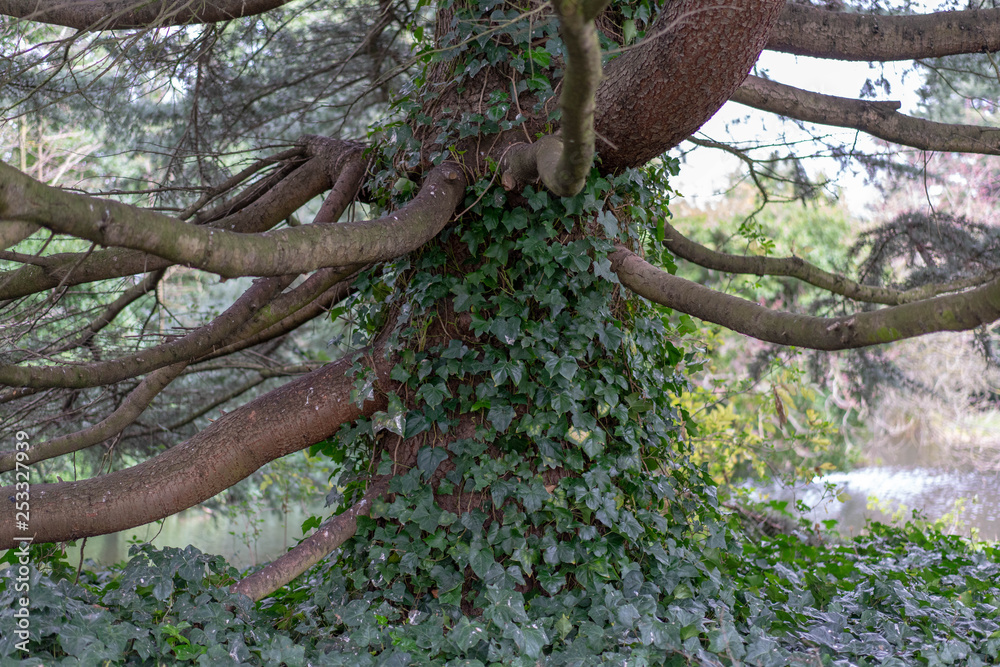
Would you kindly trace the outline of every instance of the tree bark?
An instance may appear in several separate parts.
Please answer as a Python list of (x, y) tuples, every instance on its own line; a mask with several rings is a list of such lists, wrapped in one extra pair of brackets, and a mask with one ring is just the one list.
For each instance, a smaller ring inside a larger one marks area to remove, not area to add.
[(827, 351), (850, 349), (886, 343), (940, 331), (966, 331), (1000, 319), (1000, 277), (969, 291), (837, 318), (825, 318), (774, 311), (747, 300), (719, 292), (668, 273), (651, 265), (630, 251), (622, 249), (611, 255), (612, 269), (627, 288), (652, 301), (766, 342)]
[(151, 2), (139, 2), (135, 0), (64, 1), (60, 0), (0, 0), (0, 14), (45, 23), (75, 28), (82, 31), (91, 31), (156, 27), (219, 22), (263, 13), (286, 4), (290, 0), (236, 0), (204, 2), (196, 0), (163, 0)]
[[(377, 396), (360, 407), (350, 398), (354, 380), (349, 373), (354, 358), (346, 358), (293, 381), (223, 416), (193, 438), (137, 466), (82, 481), (31, 485), (29, 534), (37, 543), (63, 541), (125, 530), (167, 517), (206, 500), (239, 482), (268, 462), (307, 447), (331, 435), (340, 425), (384, 408), (384, 398)], [(0, 487), (0, 501), (10, 506), (0, 514), (0, 549), (13, 548), (24, 531), (15, 529), (14, 486)], [(370, 361), (378, 377), (388, 378), (388, 363), (377, 351)]]
[(744, 79), (766, 44), (767, 36), (784, 6), (784, 0), (749, 0), (734, 4), (707, 4), (700, 0), (684, 0), (667, 4), (644, 40), (607, 65), (605, 82), (598, 88), (595, 126), (598, 137), (597, 146), (603, 169), (613, 171), (640, 166), (678, 144), (704, 124), (729, 98)]
[(54, 231), (93, 241), (102, 245), (134, 249), (177, 263), (215, 273), (224, 277), (255, 276), (280, 276), (307, 272), (326, 267), (385, 261), (417, 249), (436, 235), (451, 218), (465, 191), (466, 181), (457, 164), (447, 163), (433, 169), (417, 196), (403, 208), (378, 220), (336, 224), (316, 224), (258, 234), (248, 234), (193, 225), (150, 211), (112, 201), (69, 193), (44, 185), (8, 166), (0, 164), (0, 215), (9, 219), (33, 222)]
[(768, 39), (766, 49), (800, 55), (850, 61), (891, 61), (921, 59), (968, 53), (982, 53), (1000, 51), (1000, 9), (985, 9), (935, 13), (919, 15), (887, 15), (859, 14), (831, 11), (789, 2), (782, 13)]
[(806, 91), (750, 75), (731, 98), (734, 102), (804, 121), (859, 130), (890, 142), (929, 151), (963, 152), (1000, 155), (1000, 128), (934, 122), (898, 113), (899, 103), (860, 100), (827, 95)]

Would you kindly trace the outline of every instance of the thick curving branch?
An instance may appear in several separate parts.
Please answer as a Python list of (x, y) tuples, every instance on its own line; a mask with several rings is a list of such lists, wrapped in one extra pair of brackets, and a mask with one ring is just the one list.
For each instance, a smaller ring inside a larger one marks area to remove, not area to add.
[[(228, 488), (271, 461), (314, 444), (333, 434), (340, 425), (384, 408), (384, 398), (379, 396), (360, 407), (351, 398), (354, 377), (348, 372), (355, 361), (351, 356), (294, 380), (223, 416), (193, 438), (137, 466), (82, 481), (31, 485), (31, 531), (35, 543), (65, 541), (124, 530), (167, 517), (203, 501)], [(14, 486), (0, 487), (0, 502), (10, 506), (0, 512), (0, 549), (13, 548), (22, 533), (15, 529)], [(389, 365), (378, 351), (371, 360), (377, 376), (387, 381)]]
[(7, 221), (0, 221), (0, 250), (5, 250), (14, 246), (26, 239), (40, 229), (40, 226), (30, 223)]
[(257, 280), (234, 304), (211, 322), (180, 338), (146, 349), (125, 357), (82, 365), (27, 366), (17, 365), (0, 365), (0, 385), (39, 388), (51, 387), (82, 388), (111, 384), (181, 362), (187, 362), (209, 353), (221, 345), (252, 317), (266, 307), (271, 300), (294, 280), (296, 276), (284, 276)]
[(314, 219), (313, 223), (336, 223), (354, 200), (363, 184), (367, 172), (368, 160), (359, 158), (346, 163), (336, 176), (331, 189)]
[(505, 154), (503, 184), (509, 191), (518, 185), (539, 180), (556, 196), (573, 196), (582, 190), (593, 163), (595, 148), (594, 120), (596, 91), (602, 79), (602, 60), (600, 44), (594, 20), (610, 0), (587, 3), (576, 0), (556, 0), (554, 4), (560, 23), (560, 33), (566, 47), (567, 55), (559, 104), (562, 112), (559, 135), (548, 135), (531, 144), (515, 144)]
[(640, 166), (678, 144), (704, 124), (731, 96), (744, 79), (765, 46), (768, 34), (784, 7), (784, 0), (742, 0), (738, 2), (707, 3), (702, 0), (680, 0), (666, 3), (659, 18), (649, 30), (646, 39), (607, 65), (596, 99), (595, 129), (601, 140), (597, 145), (603, 169), (613, 171)]
[[(17, 298), (61, 286), (69, 286), (163, 269), (171, 265), (171, 261), (139, 251), (119, 248), (94, 251), (85, 257), (77, 253), (63, 253), (41, 258), (41, 265), (24, 266), (16, 270), (0, 274), (0, 300)], [(328, 162), (322, 157), (317, 156), (299, 165), (264, 194), (256, 197), (243, 208), (219, 217), (205, 227), (248, 233), (263, 232), (282, 222), (311, 199), (329, 189), (331, 185)], [(0, 209), (7, 205), (10, 194), (0, 190)]]
[[(32, 446), (27, 451), (28, 459), (23, 464), (32, 464), (84, 449), (116, 436), (136, 420), (158, 394), (186, 369), (187, 362), (180, 363), (159, 369), (150, 374), (133, 390), (113, 413), (100, 422), (88, 428)], [(14, 470), (18, 452), (11, 450), (0, 452), (0, 473)]]
[(733, 101), (755, 108), (804, 121), (855, 129), (887, 141), (929, 151), (961, 152), (1000, 155), (1000, 128), (940, 123), (917, 118), (898, 113), (899, 103), (867, 101), (826, 95), (807, 91), (750, 75), (732, 97)]
[(1000, 319), (1000, 277), (980, 287), (968, 291), (844, 317), (825, 318), (773, 311), (748, 300), (718, 292), (658, 269), (628, 250), (620, 249), (611, 255), (612, 269), (624, 285), (641, 296), (676, 310), (767, 342), (821, 350), (839, 350), (870, 346), (941, 331), (960, 331), (969, 330)]
[(766, 49), (800, 55), (849, 61), (893, 61), (929, 58), (960, 54), (1000, 51), (1000, 9), (982, 9), (914, 15), (872, 15), (830, 11), (788, 2), (768, 40)]
[(324, 522), (315, 533), (303, 540), (293, 548), (258, 571), (230, 587), (231, 592), (244, 594), (257, 601), (269, 595), (290, 582), (321, 560), (353, 536), (357, 530), (357, 517), (369, 515), (373, 501), (385, 493), (389, 486), (391, 476), (385, 476), (371, 483), (362, 499), (346, 511)]
[(158, 27), (220, 22), (261, 14), (286, 4), (291, 0), (213, 0), (209, 3), (202, 0), (156, 0), (149, 2), (129, 0), (0, 0), (0, 14), (12, 17), (89, 31)]
[(887, 305), (898, 305), (914, 302), (938, 295), (962, 290), (981, 285), (997, 277), (998, 271), (939, 284), (925, 285), (906, 290), (860, 284), (843, 276), (828, 272), (796, 256), (782, 258), (762, 256), (741, 256), (719, 252), (697, 243), (683, 235), (664, 220), (665, 232), (664, 243), (676, 256), (708, 269), (724, 272), (765, 276), (792, 277), (832, 293), (857, 301)]
[(464, 195), (466, 180), (458, 165), (445, 162), (431, 171), (416, 197), (400, 210), (378, 220), (337, 224), (316, 224), (258, 234), (244, 234), (192, 225), (157, 213), (116, 202), (68, 193), (45, 185), (6, 165), (0, 165), (0, 216), (35, 223), (54, 231), (89, 240), (107, 246), (131, 248), (177, 263), (215, 273), (224, 277), (255, 276), (279, 276), (302, 273), (322, 268), (388, 260), (418, 248), (431, 239), (447, 224)]

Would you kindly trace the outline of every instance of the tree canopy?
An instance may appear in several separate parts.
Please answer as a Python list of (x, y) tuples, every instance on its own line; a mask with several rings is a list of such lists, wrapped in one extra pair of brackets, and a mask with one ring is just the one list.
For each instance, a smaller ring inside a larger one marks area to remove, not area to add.
[[(910, 215), (879, 229), (860, 275), (834, 274), (798, 257), (733, 255), (697, 243), (671, 224), (668, 206), (678, 162), (666, 152), (687, 140), (738, 155), (747, 163), (764, 200), (783, 177), (740, 146), (692, 137), (727, 101), (805, 124), (846, 127), (893, 144), (888, 160), (839, 145), (830, 154), (873, 170), (914, 168), (899, 156), (941, 153), (1000, 154), (1000, 129), (964, 114), (910, 116), (894, 100), (834, 97), (796, 88), (751, 72), (762, 50), (845, 61), (938, 63), (988, 67), (1000, 45), (1000, 9), (911, 13), (909, 7), (829, 8), (779, 0), (734, 3), (567, 0), (522, 3), (490, 0), (312, 2), (1, 0), (4, 163), (0, 163), (1, 471), (22, 476), (0, 493), (11, 504), (0, 516), (0, 548), (73, 540), (139, 526), (206, 501), (277, 458), (309, 448), (341, 463), (339, 513), (288, 554), (232, 586), (255, 600), (268, 596), (340, 547), (319, 588), (340, 612), (323, 622), (346, 639), (322, 649), (335, 665), (361, 661), (588, 664), (635, 655), (651, 663), (766, 664), (849, 650), (809, 624), (822, 618), (863, 643), (863, 607), (921, 595), (868, 580), (853, 608), (817, 581), (792, 605), (800, 576), (743, 542), (733, 517), (719, 509), (712, 481), (690, 458), (677, 397), (698, 354), (678, 341), (675, 316), (680, 312), (770, 343), (831, 351), (873, 346), (940, 331), (982, 330), (1000, 318), (1000, 282), (992, 227), (945, 215)], [(784, 312), (675, 276), (679, 261), (730, 274), (785, 277), (837, 298), (836, 313)], [(985, 619), (956, 640), (982, 659), (997, 658), (996, 621)], [(29, 471), (79, 452), (81, 478), (40, 483)], [(968, 608), (996, 603), (996, 588), (966, 588)], [(996, 562), (971, 555), (961, 587)], [(301, 334), (309, 322), (325, 322), (329, 346)], [(906, 560), (892, 535), (857, 553), (876, 555), (882, 543)], [(903, 622), (887, 608), (876, 623)], [(808, 187), (800, 168), (789, 180)], [(767, 610), (779, 598), (790, 610)]]

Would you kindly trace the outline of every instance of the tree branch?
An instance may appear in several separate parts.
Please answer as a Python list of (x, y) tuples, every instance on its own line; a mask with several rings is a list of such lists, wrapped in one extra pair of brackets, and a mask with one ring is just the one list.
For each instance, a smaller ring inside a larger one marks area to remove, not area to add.
[(1000, 9), (988, 9), (941, 12), (921, 15), (895, 16), (835, 12), (790, 2), (786, 6), (768, 40), (766, 49), (800, 55), (850, 61), (890, 61), (920, 59), (968, 53), (994, 52), (1000, 50)]
[(964, 152), (1000, 155), (1000, 128), (983, 127), (932, 122), (898, 113), (899, 103), (866, 101), (814, 93), (753, 76), (749, 76), (732, 97), (733, 101), (762, 110), (804, 121), (856, 129), (887, 141), (929, 151)]
[(718, 292), (658, 269), (628, 250), (620, 249), (611, 255), (612, 267), (623, 285), (645, 298), (679, 311), (767, 342), (823, 350), (840, 350), (880, 344), (940, 331), (960, 331), (969, 330), (1000, 319), (1000, 277), (973, 290), (844, 317), (824, 318), (773, 311), (747, 300)]
[(531, 144), (514, 144), (505, 155), (503, 185), (508, 190), (514, 189), (518, 184), (529, 183), (539, 179), (552, 192), (558, 196), (573, 196), (582, 190), (593, 164), (595, 147), (594, 117), (596, 92), (602, 79), (602, 60), (600, 44), (594, 20), (610, 0), (600, 0), (589, 4), (575, 0), (555, 0), (554, 5), (560, 21), (560, 33), (566, 47), (567, 56), (559, 103), (562, 114), (559, 136), (549, 135)]
[[(305, 448), (330, 436), (340, 425), (384, 408), (384, 398), (380, 396), (360, 408), (350, 397), (354, 376), (348, 373), (354, 361), (354, 355), (292, 381), (223, 416), (194, 437), (141, 464), (87, 480), (31, 485), (31, 519), (35, 543), (65, 541), (124, 530), (169, 516), (201, 502), (232, 486), (270, 461)], [(15, 529), (14, 486), (0, 487), (0, 502), (10, 506), (0, 513), (0, 549), (13, 548), (21, 532)], [(378, 377), (388, 380), (388, 364), (379, 351), (371, 359)]]
[(233, 342), (202, 357), (198, 361), (219, 358), (262, 343), (288, 333), (314, 318), (333, 304), (343, 300), (350, 294), (353, 278), (362, 267), (349, 267), (345, 269), (327, 269), (319, 272), (294, 290), (283, 294), (273, 301), (267, 313), (258, 313), (235, 334)]
[(155, 0), (151, 2), (131, 0), (0, 0), (0, 14), (28, 20), (90, 31), (170, 26), (219, 22), (261, 14), (286, 4), (290, 0), (214, 0), (210, 3), (199, 0)]
[(741, 256), (714, 251), (685, 237), (665, 220), (664, 244), (677, 256), (705, 268), (724, 272), (766, 276), (794, 277), (808, 284), (857, 301), (887, 305), (898, 305), (914, 302), (938, 295), (962, 290), (981, 285), (997, 277), (997, 272), (935, 285), (926, 285), (906, 290), (860, 284), (843, 276), (828, 272), (796, 256), (781, 258), (761, 256)]
[(357, 516), (366, 516), (370, 513), (372, 502), (387, 491), (391, 477), (386, 476), (371, 483), (363, 498), (349, 509), (323, 523), (314, 534), (303, 540), (293, 548), (263, 568), (230, 587), (231, 592), (245, 594), (255, 601), (262, 599), (292, 581), (344, 543), (357, 532)]
[[(184, 370), (188, 362), (181, 362), (170, 366), (161, 368), (148, 375), (128, 396), (114, 412), (102, 421), (86, 429), (50, 440), (31, 447), (27, 452), (28, 460), (20, 463), (32, 464), (69, 453), (79, 451), (104, 441), (120, 433), (137, 419), (159, 393)], [(0, 452), (0, 474), (14, 469), (18, 452), (13, 450)]]
[(264, 308), (274, 296), (290, 284), (297, 277), (293, 275), (258, 280), (229, 308), (210, 323), (176, 340), (142, 350), (130, 356), (83, 365), (32, 366), (0, 365), (0, 384), (15, 387), (51, 387), (82, 388), (110, 384), (150, 372), (168, 365), (189, 361), (205, 354), (228, 338), (253, 316)]
[(40, 227), (31, 223), (7, 221), (0, 221), (0, 250), (5, 250), (14, 246), (27, 238), (40, 229)]
[(302, 273), (320, 268), (388, 260), (418, 248), (436, 235), (450, 219), (464, 195), (466, 180), (459, 167), (452, 163), (445, 163), (432, 170), (416, 197), (399, 211), (377, 220), (355, 223), (317, 224), (259, 234), (244, 234), (192, 225), (157, 213), (116, 202), (68, 193), (45, 185), (8, 166), (0, 164), (0, 216), (36, 223), (46, 228), (107, 246), (132, 248), (178, 263), (219, 274), (224, 277), (255, 276), (279, 276)]
[(640, 166), (678, 144), (704, 124), (731, 96), (750, 70), (766, 43), (767, 36), (784, 6), (784, 0), (745, 0), (730, 3), (708, 4), (701, 0), (680, 0), (665, 4), (660, 16), (648, 32), (650, 36), (607, 65), (604, 80), (597, 91), (595, 125), (598, 136), (606, 139), (597, 145), (603, 169), (611, 171)]
[[(169, 260), (138, 251), (119, 248), (94, 251), (84, 258), (78, 253), (63, 253), (42, 258), (45, 266), (27, 266), (0, 275), (0, 300), (16, 298), (39, 292), (62, 285), (69, 286), (166, 268), (172, 264)], [(208, 227), (248, 233), (262, 232), (281, 222), (311, 199), (332, 187), (328, 164), (323, 156), (317, 156), (303, 163), (264, 194), (257, 197), (244, 208), (213, 221)], [(6, 195), (0, 189), (0, 210), (8, 204)], [(344, 148), (353, 152), (353, 146)]]

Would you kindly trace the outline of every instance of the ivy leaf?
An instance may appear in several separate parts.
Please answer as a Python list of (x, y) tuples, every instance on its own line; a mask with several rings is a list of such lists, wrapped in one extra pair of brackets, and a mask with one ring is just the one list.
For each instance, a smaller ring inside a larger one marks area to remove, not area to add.
[(459, 621), (449, 632), (447, 637), (461, 651), (466, 652), (481, 641), (486, 640), (488, 636), (484, 627), (479, 623), (475, 621), (470, 621), (467, 617), (462, 616)]
[(506, 432), (515, 415), (515, 411), (513, 407), (509, 405), (491, 406), (487, 416), (494, 428), (501, 433)]
[(497, 318), (490, 327), (490, 332), (502, 341), (508, 345), (513, 345), (517, 340), (520, 335), (522, 323), (521, 319), (517, 317), (512, 317), (508, 318)]
[(616, 274), (611, 269), (611, 263), (609, 259), (605, 257), (603, 258), (595, 259), (593, 262), (593, 272), (597, 277), (602, 278), (612, 283), (617, 284), (620, 282)]
[(409, 438), (419, 434), (429, 429), (431, 425), (424, 414), (419, 411), (412, 411), (408, 416), (406, 422), (406, 432), (404, 437)]
[(565, 575), (560, 573), (554, 573), (548, 570), (542, 570), (537, 573), (538, 580), (543, 589), (551, 595), (556, 595), (562, 588), (565, 584)]
[(544, 68), (548, 67), (551, 61), (551, 54), (543, 49), (534, 48), (529, 53), (530, 58), (537, 64)]
[(540, 657), (543, 649), (548, 644), (548, 639), (544, 631), (538, 626), (534, 624), (519, 626), (510, 622), (504, 629), (504, 635), (514, 640), (516, 646), (521, 653), (531, 659), (536, 659)]
[(551, 376), (555, 377), (558, 373), (567, 380), (572, 380), (575, 376), (579, 368), (577, 360), (571, 356), (559, 357), (550, 354), (545, 362), (544, 366)]
[(441, 404), (445, 397), (448, 396), (448, 392), (443, 382), (436, 384), (432, 384), (428, 383), (424, 384), (418, 389), (416, 397), (423, 400), (429, 407), (434, 408)]
[(623, 24), (623, 35), (625, 44), (629, 44), (633, 42), (637, 34), (636, 22), (632, 19), (628, 19)]
[(470, 547), (469, 562), (470, 567), (479, 579), (485, 581), (491, 567), (496, 563), (492, 549), (489, 547), (478, 549)]
[(597, 216), (598, 221), (602, 226), (609, 239), (617, 239), (620, 235), (620, 228), (618, 220), (611, 211), (603, 210)]
[(372, 429), (374, 435), (383, 430), (387, 430), (402, 437), (405, 437), (406, 425), (406, 409), (399, 397), (394, 392), (388, 396), (388, 407), (387, 411), (378, 411), (373, 414), (372, 419)]
[(417, 465), (420, 470), (424, 472), (425, 479), (429, 479), (434, 473), (442, 462), (448, 458), (448, 454), (445, 449), (438, 447), (424, 447), (419, 452), (417, 456)]

